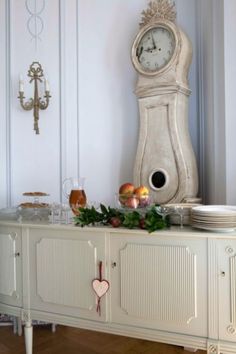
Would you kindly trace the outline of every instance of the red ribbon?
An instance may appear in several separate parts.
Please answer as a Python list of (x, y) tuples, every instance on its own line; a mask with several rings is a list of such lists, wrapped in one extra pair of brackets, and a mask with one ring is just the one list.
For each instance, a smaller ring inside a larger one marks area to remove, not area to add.
[[(92, 283), (93, 287), (94, 290), (97, 296), (96, 300), (97, 306), (96, 310), (98, 313), (100, 317), (101, 315), (101, 297), (108, 291), (109, 287), (109, 282), (106, 280), (102, 278), (102, 261), (100, 261), (99, 264), (99, 278), (94, 279)], [(97, 282), (95, 281), (101, 282), (99, 283), (105, 282), (107, 283), (107, 287), (104, 293), (100, 296), (99, 295), (94, 287), (94, 282)]]
[[(101, 301), (101, 297), (97, 296), (97, 307), (96, 311), (98, 312), (99, 316), (101, 316), (101, 307), (100, 303)], [(102, 261), (100, 261), (99, 264), (99, 281), (102, 281)]]

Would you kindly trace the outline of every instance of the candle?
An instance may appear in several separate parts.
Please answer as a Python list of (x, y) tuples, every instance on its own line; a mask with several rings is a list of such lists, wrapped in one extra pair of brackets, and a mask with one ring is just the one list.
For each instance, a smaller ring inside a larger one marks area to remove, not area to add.
[(20, 75), (19, 82), (19, 92), (24, 92), (24, 84), (23, 77), (24, 76)]
[(48, 80), (47, 79), (46, 77), (44, 82), (45, 84), (45, 91), (48, 92), (50, 91), (49, 84)]

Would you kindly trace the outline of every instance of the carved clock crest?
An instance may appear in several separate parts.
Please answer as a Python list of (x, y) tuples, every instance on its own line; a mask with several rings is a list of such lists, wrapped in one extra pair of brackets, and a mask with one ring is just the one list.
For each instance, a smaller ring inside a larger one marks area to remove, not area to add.
[(149, 185), (153, 200), (157, 203), (181, 202), (187, 197), (196, 197), (198, 190), (198, 176), (196, 162), (188, 130), (188, 99), (191, 92), (188, 83), (188, 75), (192, 57), (192, 45), (187, 36), (175, 22), (176, 17), (175, 4), (167, 0), (156, 0), (150, 2), (147, 10), (142, 12), (142, 17), (139, 31), (133, 43), (131, 56), (134, 67), (138, 73), (138, 79), (135, 91), (138, 98), (140, 117), (140, 132), (134, 171), (134, 183), (138, 185), (142, 184)]

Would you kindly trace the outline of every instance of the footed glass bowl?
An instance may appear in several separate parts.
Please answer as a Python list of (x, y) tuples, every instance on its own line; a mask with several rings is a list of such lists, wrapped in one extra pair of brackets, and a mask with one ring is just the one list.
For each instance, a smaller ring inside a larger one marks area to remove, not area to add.
[(130, 209), (140, 209), (148, 207), (151, 203), (151, 199), (149, 195), (138, 196), (134, 194), (116, 194), (116, 202), (119, 208)]

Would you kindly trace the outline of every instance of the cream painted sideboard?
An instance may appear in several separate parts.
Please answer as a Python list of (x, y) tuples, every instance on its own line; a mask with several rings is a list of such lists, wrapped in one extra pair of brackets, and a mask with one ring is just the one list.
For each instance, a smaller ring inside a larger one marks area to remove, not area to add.
[[(20, 224), (1, 221), (0, 226), (0, 312), (20, 317), (25, 322), (25, 332), (26, 354), (32, 354), (32, 320), (38, 320), (151, 340), (183, 346), (188, 350), (205, 349), (209, 353), (219, 353), (231, 354), (236, 352), (236, 233), (219, 234), (194, 230), (190, 228), (175, 228), (150, 234), (144, 231), (106, 228), (80, 228), (72, 225)], [(101, 301), (101, 316), (97, 311), (96, 297), (92, 288), (92, 280), (99, 275), (99, 262), (103, 263), (103, 278), (109, 281), (110, 289)]]

